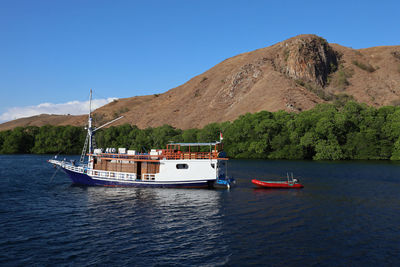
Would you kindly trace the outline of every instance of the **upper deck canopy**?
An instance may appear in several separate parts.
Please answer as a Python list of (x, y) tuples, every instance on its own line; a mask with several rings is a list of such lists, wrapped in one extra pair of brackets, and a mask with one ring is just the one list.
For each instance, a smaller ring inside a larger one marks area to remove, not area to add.
[(170, 143), (167, 145), (171, 145), (188, 146), (214, 146), (220, 144), (220, 142), (212, 142), (208, 143)]

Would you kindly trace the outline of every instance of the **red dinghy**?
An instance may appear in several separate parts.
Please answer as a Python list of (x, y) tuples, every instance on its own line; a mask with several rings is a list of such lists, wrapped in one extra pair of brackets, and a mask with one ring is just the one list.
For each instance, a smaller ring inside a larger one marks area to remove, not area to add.
[(287, 174), (287, 180), (285, 181), (263, 181), (255, 179), (252, 180), (252, 183), (262, 188), (301, 188), (305, 187), (303, 185), (299, 183), (298, 179), (296, 179), (293, 177), (293, 173), (292, 172), (290, 177), (288, 172)]
[(253, 178), (252, 183), (260, 187), (265, 188), (302, 188), (305, 187), (301, 184), (296, 182), (289, 181), (291, 182), (285, 181), (261, 181)]
[(255, 179), (252, 180), (252, 183), (262, 188), (301, 188), (305, 187), (303, 185), (299, 183), (298, 179), (296, 179), (293, 177), (293, 173), (292, 172), (290, 177), (288, 172), (287, 174), (287, 180), (285, 181), (263, 181)]

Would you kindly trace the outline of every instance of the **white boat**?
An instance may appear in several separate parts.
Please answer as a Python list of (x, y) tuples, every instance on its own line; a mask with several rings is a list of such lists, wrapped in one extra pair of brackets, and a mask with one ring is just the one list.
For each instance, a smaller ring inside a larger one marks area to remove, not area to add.
[[(121, 118), (118, 118), (100, 127), (93, 129), (92, 124), (91, 112), (89, 110), (88, 131), (84, 147), (79, 164), (72, 161), (52, 159), (48, 160), (48, 162), (63, 169), (74, 184), (101, 186), (118, 186), (153, 187), (211, 188), (215, 186), (220, 186), (229, 188), (234, 180), (227, 177), (227, 159), (223, 151), (222, 136), (220, 141), (207, 143), (169, 143), (165, 149), (151, 149), (150, 153), (138, 153), (133, 150), (109, 148), (104, 150), (93, 146), (94, 134), (97, 130)], [(208, 147), (207, 152), (199, 152), (201, 147)]]

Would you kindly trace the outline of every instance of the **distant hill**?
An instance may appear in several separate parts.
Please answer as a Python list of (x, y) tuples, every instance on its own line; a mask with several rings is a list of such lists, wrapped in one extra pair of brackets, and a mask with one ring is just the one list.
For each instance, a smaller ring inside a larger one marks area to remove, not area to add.
[[(242, 114), (264, 110), (272, 111), (283, 110), (297, 112), (310, 109), (318, 103), (331, 102), (340, 99), (353, 99), (373, 106), (394, 105), (400, 104), (400, 46), (387, 46), (362, 49), (354, 49), (336, 44), (330, 44), (324, 39), (315, 35), (300, 35), (271, 46), (235, 56), (225, 60), (204, 73), (193, 78), (184, 84), (161, 94), (134, 97), (116, 100), (94, 111), (94, 118), (97, 125), (121, 115), (126, 116), (113, 125), (128, 123), (136, 125), (141, 128), (159, 126), (165, 124), (184, 129), (204, 126), (209, 123), (233, 120)], [(20, 126), (36, 125), (41, 126), (46, 124), (57, 125), (85, 125), (87, 116), (40, 115), (32, 117), (19, 119), (0, 124), (0, 131)]]

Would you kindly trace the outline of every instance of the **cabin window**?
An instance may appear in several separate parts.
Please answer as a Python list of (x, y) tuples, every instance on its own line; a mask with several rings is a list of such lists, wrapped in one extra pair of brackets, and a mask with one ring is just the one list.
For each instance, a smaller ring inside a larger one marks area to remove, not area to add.
[(188, 169), (188, 165), (186, 164), (176, 164), (176, 168), (179, 169)]

